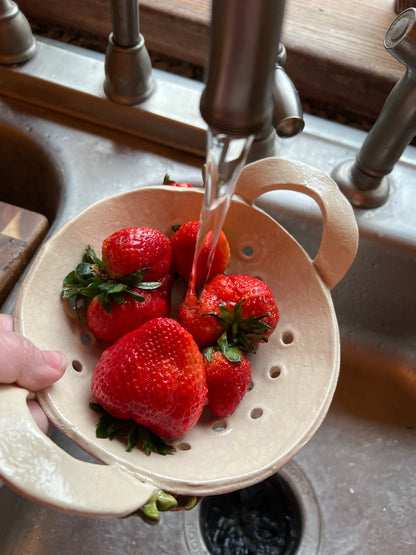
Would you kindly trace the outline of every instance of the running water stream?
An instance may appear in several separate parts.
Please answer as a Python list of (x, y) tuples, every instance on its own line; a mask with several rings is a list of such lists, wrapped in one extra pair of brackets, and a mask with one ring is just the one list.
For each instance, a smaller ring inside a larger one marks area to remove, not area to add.
[[(195, 291), (196, 275), (203, 277), (197, 280), (203, 285), (196, 293), (201, 294), (207, 281), (216, 245), (228, 211), (232, 196), (234, 192), (238, 176), (246, 161), (248, 152), (252, 144), (253, 135), (246, 137), (235, 137), (217, 132), (208, 128), (208, 137), (205, 180), (205, 192), (201, 211), (199, 228), (190, 282), (191, 290)], [(209, 241), (210, 251), (205, 265), (197, 263), (203, 246)]]

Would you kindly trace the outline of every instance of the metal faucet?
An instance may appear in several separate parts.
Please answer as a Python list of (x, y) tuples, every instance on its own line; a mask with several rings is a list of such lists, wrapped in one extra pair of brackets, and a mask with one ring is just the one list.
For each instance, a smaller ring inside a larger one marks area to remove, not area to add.
[(138, 0), (110, 0), (112, 31), (110, 35), (105, 58), (105, 76), (104, 89), (107, 96), (118, 103), (132, 105), (142, 102), (150, 96), (154, 87), (150, 57), (146, 48), (144, 39), (140, 32), (139, 21), (139, 9)]
[(210, 128), (218, 132), (234, 136), (242, 136), (255, 135), (251, 157), (252, 159), (274, 154), (275, 137), (276, 132), (283, 137), (293, 136), (301, 131), (304, 125), (301, 104), (295, 88), (283, 69), (286, 54), (280, 38), (286, 0), (212, 0), (212, 12), (210, 45), (205, 87), (200, 102), (201, 115)]
[(31, 58), (35, 53), (37, 49), (37, 45), (32, 33), (29, 23), (18, 7), (16, 3), (10, 0), (0, 0), (0, 64), (11, 65), (24, 62)]
[(353, 205), (362, 208), (375, 208), (385, 203), (389, 196), (390, 185), (387, 177), (416, 133), (416, 8), (409, 8), (402, 12), (392, 23), (385, 36), (384, 46), (397, 60), (406, 66), (406, 71), (389, 95), (374, 125), (368, 134), (359, 151), (355, 160), (342, 162), (332, 173), (333, 178)]

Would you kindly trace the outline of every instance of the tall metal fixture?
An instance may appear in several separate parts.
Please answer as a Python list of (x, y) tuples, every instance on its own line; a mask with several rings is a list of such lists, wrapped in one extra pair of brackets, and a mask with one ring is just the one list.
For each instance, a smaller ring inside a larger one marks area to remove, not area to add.
[(416, 8), (409, 8), (398, 16), (387, 31), (384, 42), (385, 49), (399, 61), (406, 66), (406, 71), (389, 95), (374, 125), (370, 131), (357, 154), (356, 159), (345, 161), (332, 171), (332, 176), (352, 204), (361, 208), (375, 208), (385, 203), (389, 196), (390, 185), (387, 176), (391, 171), (416, 133)]
[(109, 98), (119, 103), (130, 105), (140, 103), (150, 96), (153, 90), (152, 68), (149, 54), (146, 48), (144, 39), (140, 32), (139, 23), (139, 9), (138, 0), (110, 0), (112, 27), (112, 32), (109, 37), (105, 60), (105, 77), (104, 90)]
[(35, 53), (37, 48), (36, 42), (33, 36), (29, 23), (18, 7), (16, 3), (10, 0), (0, 0), (0, 64), (9, 65), (18, 64), (26, 61), (32, 57)]

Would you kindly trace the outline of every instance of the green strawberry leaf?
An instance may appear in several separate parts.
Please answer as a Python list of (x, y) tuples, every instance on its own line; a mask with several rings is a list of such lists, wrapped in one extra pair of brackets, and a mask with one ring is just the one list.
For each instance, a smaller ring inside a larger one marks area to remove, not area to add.
[(205, 348), (202, 352), (203, 356), (210, 362), (212, 362), (212, 356), (215, 349), (213, 346), (212, 346)]
[[(141, 427), (139, 424), (135, 423), (133, 424), (132, 424), (128, 433), (127, 440), (127, 452), (131, 452), (133, 448), (137, 445), (140, 438), (140, 435)], [(147, 453), (145, 454), (151, 454), (149, 453), (145, 452)]]
[(136, 287), (143, 282), (144, 277), (147, 270), (148, 269), (141, 269), (126, 275), (122, 277), (119, 281), (123, 283), (129, 287)]
[(175, 181), (170, 179), (170, 177), (168, 173), (166, 173), (163, 180), (163, 185), (169, 185), (175, 183)]
[(118, 419), (109, 414), (100, 404), (92, 402), (89, 406), (93, 410), (101, 414), (100, 418), (96, 426), (96, 438), (113, 440), (118, 435), (126, 439), (127, 444), (126, 449), (129, 453), (135, 446), (149, 455), (153, 452), (164, 456), (171, 453), (175, 452), (175, 447), (165, 443), (164, 440), (155, 434), (146, 427), (137, 423), (131, 419)]
[(144, 279), (147, 269), (143, 269), (130, 273), (118, 280), (111, 279), (109, 275), (105, 272), (103, 264), (91, 247), (87, 246), (82, 258), (82, 262), (77, 265), (75, 270), (68, 273), (63, 280), (63, 289), (61, 293), (62, 298), (67, 300), (75, 298), (75, 308), (78, 314), (78, 301), (83, 298), (90, 300), (97, 296), (100, 303), (106, 312), (111, 313), (112, 302), (123, 305), (126, 301), (122, 293), (129, 295), (139, 302), (145, 301), (145, 298), (132, 288), (139, 288), (145, 290), (153, 290), (159, 288), (163, 282), (146, 282)]
[(95, 282), (91, 282), (85, 287), (80, 286), (77, 291), (80, 295), (88, 298), (92, 298), (96, 296), (100, 291), (99, 283)]
[(76, 296), (78, 293), (78, 289), (74, 288), (69, 288), (62, 291), (62, 298), (65, 299), (69, 299), (72, 297)]
[(240, 363), (242, 359), (242, 352), (240, 348), (236, 346), (232, 347), (225, 348), (224, 355), (230, 362), (233, 362)]
[(95, 276), (93, 270), (94, 265), (90, 263), (84, 262), (82, 262), (76, 266), (75, 273), (75, 278), (76, 278), (80, 281), (90, 282), (90, 281), (95, 279)]
[(97, 265), (100, 269), (103, 269), (103, 265), (102, 260), (98, 257), (93, 249), (88, 245), (83, 256), (83, 262), (88, 262), (88, 263)]
[(109, 295), (119, 293), (127, 289), (127, 287), (125, 284), (119, 283), (112, 281), (108, 281), (99, 285), (99, 288), (101, 292)]
[(154, 290), (160, 288), (162, 284), (162, 282), (146, 282), (142, 281), (136, 285), (136, 287), (145, 290)]
[(125, 293), (132, 297), (136, 300), (140, 302), (142, 302), (146, 299), (144, 297), (136, 292), (126, 288)]
[[(220, 314), (213, 312), (205, 313), (202, 315), (215, 317), (218, 322), (224, 327), (225, 337), (221, 336), (219, 343), (219, 348), (228, 359), (232, 362), (238, 362), (239, 353), (238, 349), (245, 353), (254, 352), (258, 342), (267, 342), (266, 332), (273, 328), (262, 319), (269, 317), (271, 313), (266, 313), (244, 319), (242, 316), (242, 305), (245, 300), (244, 298), (237, 303), (232, 313), (225, 305), (219, 305)], [(233, 349), (227, 355), (224, 345), (227, 344), (227, 353), (229, 348)]]
[(242, 350), (239, 346), (232, 344), (228, 343), (227, 333), (225, 330), (224, 332), (217, 341), (216, 345), (205, 348), (202, 352), (203, 356), (210, 362), (212, 362), (212, 356), (215, 351), (221, 351), (224, 356), (231, 362), (240, 363), (242, 359)]
[(75, 274), (75, 272), (74, 270), (69, 273), (65, 277), (63, 281), (63, 285), (66, 287), (71, 287), (78, 284), (78, 279)]

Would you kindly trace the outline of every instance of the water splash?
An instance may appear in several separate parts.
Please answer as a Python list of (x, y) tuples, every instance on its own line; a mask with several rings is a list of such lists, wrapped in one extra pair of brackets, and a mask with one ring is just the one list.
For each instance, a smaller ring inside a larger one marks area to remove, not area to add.
[[(217, 241), (225, 220), (235, 188), (238, 176), (246, 161), (248, 152), (253, 140), (253, 135), (246, 137), (234, 137), (208, 129), (208, 138), (205, 181), (205, 192), (200, 217), (199, 230), (191, 275), (190, 286), (192, 290), (196, 290), (196, 278), (198, 274), (198, 283), (203, 283), (197, 294), (201, 293), (207, 281)], [(204, 245), (210, 245), (210, 249), (206, 264), (198, 264), (199, 256)]]

